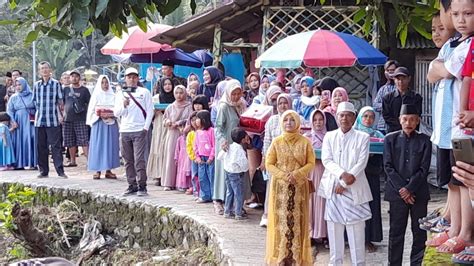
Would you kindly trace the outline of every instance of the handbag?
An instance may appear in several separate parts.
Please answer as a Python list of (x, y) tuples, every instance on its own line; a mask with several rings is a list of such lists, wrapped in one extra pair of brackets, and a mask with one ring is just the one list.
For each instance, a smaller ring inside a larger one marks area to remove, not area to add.
[(30, 122), (33, 123), (35, 122), (35, 113), (32, 113), (28, 108), (26, 105), (26, 104), (21, 96), (18, 98), (20, 98), (22, 102), (25, 107), (26, 110), (28, 111), (29, 119)]

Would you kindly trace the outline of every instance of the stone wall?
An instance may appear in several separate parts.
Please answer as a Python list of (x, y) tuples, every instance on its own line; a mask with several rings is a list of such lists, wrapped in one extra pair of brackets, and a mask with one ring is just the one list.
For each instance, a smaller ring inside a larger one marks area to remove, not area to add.
[[(187, 249), (196, 244), (203, 244), (213, 250), (216, 258), (223, 264), (228, 264), (229, 260), (221, 251), (216, 235), (208, 228), (192, 218), (176, 213), (169, 207), (157, 206), (137, 201), (132, 198), (122, 198), (101, 194), (90, 193), (75, 189), (61, 188), (42, 186), (30, 186), (36, 192), (35, 205), (50, 206), (56, 206), (65, 199), (70, 200), (78, 206), (84, 214), (93, 216), (101, 223), (105, 233), (114, 234), (126, 246), (132, 248), (158, 248), (162, 249), (167, 248), (182, 247)], [(0, 188), (0, 195), (3, 199), (7, 193), (9, 188), (14, 183), (1, 183)]]

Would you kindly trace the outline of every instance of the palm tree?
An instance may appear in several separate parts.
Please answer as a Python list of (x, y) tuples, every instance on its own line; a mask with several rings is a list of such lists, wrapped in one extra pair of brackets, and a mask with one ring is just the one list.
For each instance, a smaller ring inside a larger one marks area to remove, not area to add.
[(39, 61), (48, 61), (51, 65), (55, 77), (59, 78), (62, 73), (68, 70), (76, 68), (76, 63), (79, 58), (82, 55), (84, 47), (77, 51), (73, 47), (73, 41), (61, 41), (45, 37), (38, 41), (37, 48), (37, 57)]

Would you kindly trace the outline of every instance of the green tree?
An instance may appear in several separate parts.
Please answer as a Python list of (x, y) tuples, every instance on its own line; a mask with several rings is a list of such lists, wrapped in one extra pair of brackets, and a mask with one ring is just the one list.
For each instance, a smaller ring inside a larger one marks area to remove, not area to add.
[[(103, 35), (107, 35), (110, 31), (117, 36), (121, 36), (122, 32), (126, 31), (130, 17), (142, 30), (146, 31), (147, 20), (150, 20), (156, 12), (162, 17), (167, 16), (181, 5), (181, 0), (125, 0), (121, 1), (99, 0), (9, 0), (10, 9), (15, 12), (24, 12), (25, 16), (8, 20), (4, 20), (3, 23), (9, 23), (21, 26), (25, 26), (35, 25), (34, 29), (29, 32), (26, 38), (27, 43), (34, 41), (41, 35), (46, 35), (58, 39), (68, 39), (74, 36), (89, 36), (95, 29), (99, 29)], [(190, 7), (194, 13), (196, 6), (195, 0), (189, 0)]]
[(55, 40), (55, 39), (44, 37), (38, 41), (37, 48), (37, 54), (38, 62), (43, 61), (47, 61), (50, 63), (56, 78), (59, 78), (62, 73), (68, 70), (73, 69), (77, 67), (77, 62), (83, 53), (85, 48), (82, 48), (79, 50), (74, 49), (72, 41)]

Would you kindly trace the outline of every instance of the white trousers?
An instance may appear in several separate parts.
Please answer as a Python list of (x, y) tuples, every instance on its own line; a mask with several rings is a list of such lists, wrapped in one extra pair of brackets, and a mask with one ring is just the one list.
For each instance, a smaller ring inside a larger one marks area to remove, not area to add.
[(346, 229), (350, 250), (352, 265), (356, 265), (358, 266), (365, 265), (365, 221), (362, 221), (355, 224), (347, 225), (327, 221), (328, 235), (329, 244), (330, 248), (330, 259), (329, 266), (336, 266), (343, 265), (345, 243), (344, 238), (344, 229)]

